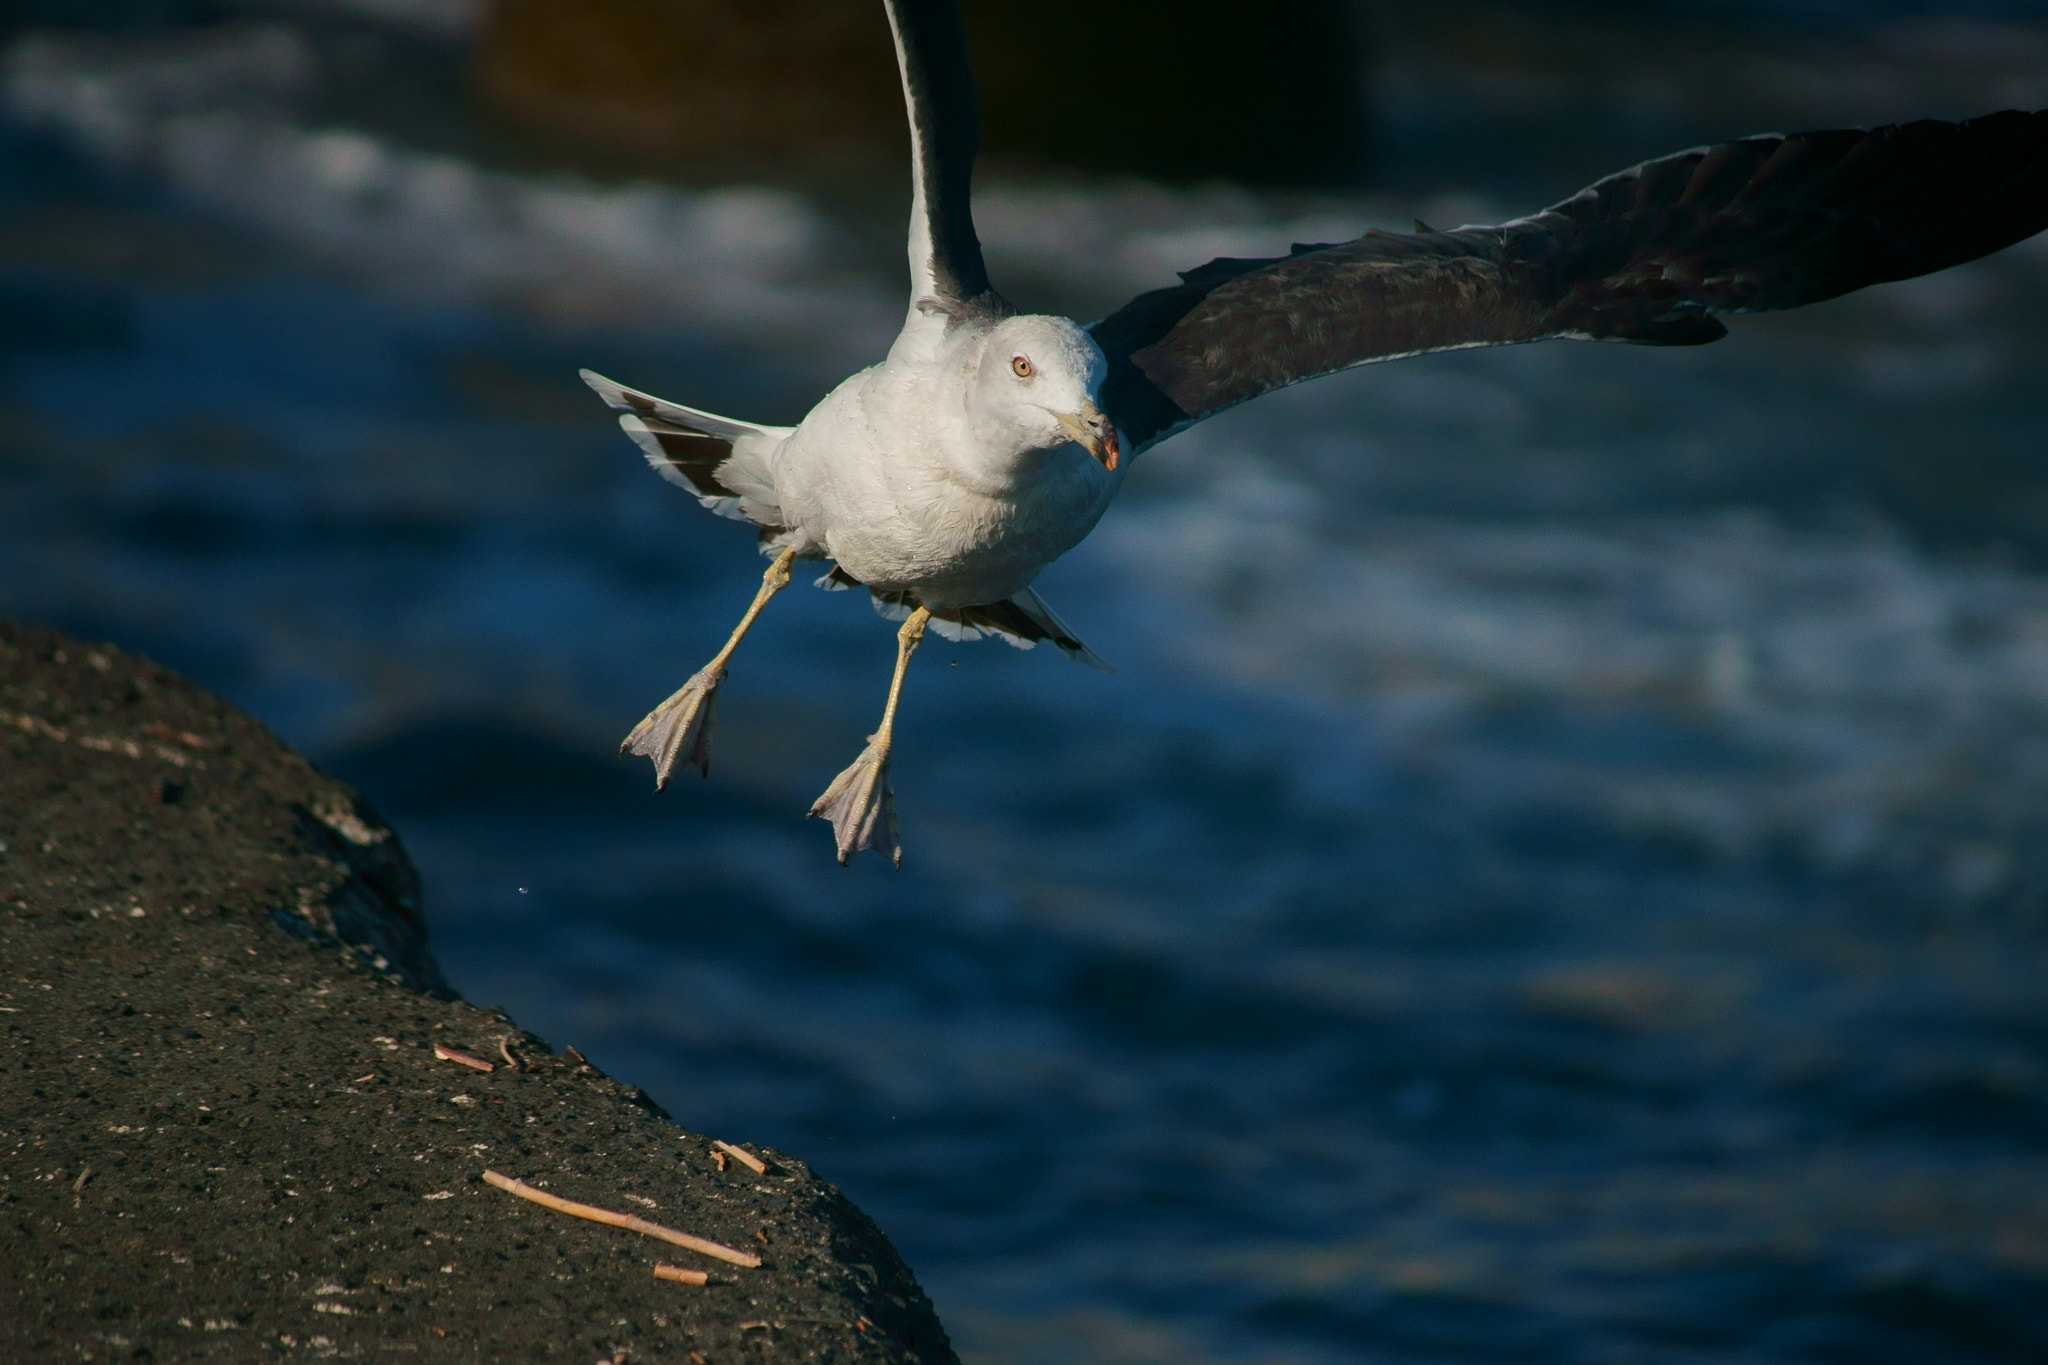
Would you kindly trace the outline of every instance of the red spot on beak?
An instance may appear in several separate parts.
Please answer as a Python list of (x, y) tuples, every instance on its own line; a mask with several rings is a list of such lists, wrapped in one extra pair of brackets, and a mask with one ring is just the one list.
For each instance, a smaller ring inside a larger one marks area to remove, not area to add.
[(1098, 453), (1098, 458), (1107, 471), (1114, 471), (1119, 467), (1121, 451), (1118, 432), (1111, 423)]

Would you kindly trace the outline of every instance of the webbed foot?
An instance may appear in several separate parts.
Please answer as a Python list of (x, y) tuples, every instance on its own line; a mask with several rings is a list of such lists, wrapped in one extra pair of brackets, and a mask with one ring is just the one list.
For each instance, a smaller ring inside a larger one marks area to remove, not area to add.
[(808, 817), (828, 818), (834, 831), (838, 860), (843, 867), (858, 850), (871, 849), (889, 857), (895, 866), (901, 867), (901, 855), (893, 797), (888, 778), (891, 745), (886, 737), (872, 737), (859, 758), (834, 779), (808, 812)]
[(723, 666), (712, 666), (701, 670), (641, 721), (621, 744), (621, 754), (647, 755), (655, 765), (657, 793), (665, 788), (678, 765), (697, 765), (708, 778), (708, 752), (717, 692), (726, 674)]

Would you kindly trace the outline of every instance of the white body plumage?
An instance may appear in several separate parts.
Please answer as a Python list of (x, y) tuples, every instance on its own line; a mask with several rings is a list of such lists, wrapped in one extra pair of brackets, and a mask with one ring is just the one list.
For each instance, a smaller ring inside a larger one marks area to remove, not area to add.
[(1000, 602), (1020, 592), (1052, 561), (1088, 535), (1121, 486), (1124, 468), (1109, 469), (1069, 434), (1084, 413), (1092, 414), (1105, 363), (1091, 338), (1066, 319), (1031, 317), (960, 323), (915, 314), (886, 360), (847, 379), (822, 400), (796, 429), (763, 455), (786, 534), (770, 544), (794, 544), (801, 556), (831, 558), (849, 575), (876, 590), (911, 593), (934, 611)]

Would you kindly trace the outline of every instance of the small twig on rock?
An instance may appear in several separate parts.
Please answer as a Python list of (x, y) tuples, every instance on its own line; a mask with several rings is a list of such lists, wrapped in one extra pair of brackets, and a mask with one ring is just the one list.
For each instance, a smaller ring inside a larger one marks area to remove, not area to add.
[(523, 1072), (526, 1068), (520, 1058), (511, 1049), (509, 1045), (512, 1035), (508, 1033), (500, 1039), (500, 1051), (507, 1064), (517, 1071)]
[(173, 740), (195, 749), (208, 750), (216, 747), (213, 742), (187, 731), (178, 731), (160, 722), (150, 722), (139, 726), (140, 732), (158, 738)]
[(91, 1177), (92, 1169), (89, 1164), (82, 1168), (73, 1185), (74, 1194), (80, 1194), (84, 1186)]
[(752, 1268), (761, 1265), (758, 1256), (663, 1226), (641, 1218), (563, 1199), (491, 1170), (482, 1173), (487, 1183), (527, 1200), (568, 1215), (641, 1233), (732, 1264)]
[(727, 1169), (728, 1160), (724, 1151), (713, 1149), (711, 1155), (717, 1166), (718, 1170), (722, 1173)]
[(658, 1262), (653, 1268), (654, 1277), (661, 1280), (700, 1286), (707, 1284), (708, 1276), (706, 1272)]
[(484, 1060), (436, 1043), (432, 1049), (437, 1058), (456, 1062), (469, 1068), (488, 1073), (492, 1072), (496, 1069), (494, 1064)]
[(713, 1140), (713, 1147), (734, 1158), (757, 1174), (765, 1174), (768, 1168), (758, 1157), (737, 1146), (721, 1140)]

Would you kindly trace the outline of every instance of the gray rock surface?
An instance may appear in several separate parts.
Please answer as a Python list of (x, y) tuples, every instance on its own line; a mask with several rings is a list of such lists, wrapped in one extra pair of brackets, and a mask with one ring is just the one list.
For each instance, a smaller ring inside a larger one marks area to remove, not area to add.
[[(163, 668), (38, 628), (0, 622), (0, 1267), (0, 1357), (57, 1360), (251, 1359), (273, 1355), (388, 1360), (953, 1362), (954, 1355), (923, 1291), (872, 1222), (795, 1158), (762, 1149), (762, 1176), (672, 1122), (646, 1095), (453, 995), (428, 950), (417, 879), (396, 836), (364, 802), (237, 710)], [(486, 1168), (759, 1255), (760, 1268), (741, 1268), (629, 1232), (550, 1213), (483, 1183)], [(654, 1280), (657, 1260), (709, 1271), (703, 1288)], [(495, 1063), (488, 1073), (436, 1056), (435, 1044)]]

